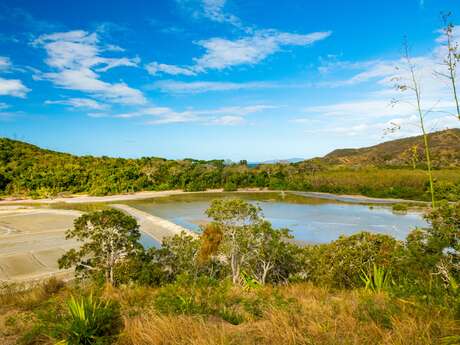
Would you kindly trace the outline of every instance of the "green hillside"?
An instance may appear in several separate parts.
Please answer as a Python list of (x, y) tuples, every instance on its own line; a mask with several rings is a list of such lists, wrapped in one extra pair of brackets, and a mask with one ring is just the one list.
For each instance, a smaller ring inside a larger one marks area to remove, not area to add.
[[(420, 136), (383, 143), (369, 148), (336, 150), (324, 157), (293, 163), (284, 163), (249, 165), (244, 161), (225, 165), (224, 160), (205, 161), (189, 159), (171, 160), (155, 157), (147, 157), (136, 159), (84, 156), (79, 156), (42, 149), (31, 144), (0, 137), (0, 194), (6, 196), (31, 197), (35, 198), (50, 197), (65, 193), (82, 193), (94, 195), (103, 195), (150, 190), (182, 189), (188, 191), (197, 191), (215, 188), (223, 188), (228, 191), (249, 187), (338, 193), (347, 194), (360, 194), (376, 197), (391, 197), (426, 200), (428, 196), (426, 192), (427, 181)], [(434, 172), (439, 198), (458, 199), (460, 191), (460, 139), (460, 129), (434, 133), (430, 135), (433, 161), (436, 168)], [(417, 144), (415, 161), (411, 150)]]
[[(324, 161), (330, 164), (359, 165), (394, 166), (420, 166), (424, 164), (425, 158), (423, 139), (422, 135), (385, 142), (374, 146), (356, 149), (341, 149), (335, 150), (324, 157)], [(447, 167), (456, 167), (460, 166), (460, 129), (451, 129), (432, 133), (429, 136), (430, 151), (433, 158), (433, 165), (438, 168)]]

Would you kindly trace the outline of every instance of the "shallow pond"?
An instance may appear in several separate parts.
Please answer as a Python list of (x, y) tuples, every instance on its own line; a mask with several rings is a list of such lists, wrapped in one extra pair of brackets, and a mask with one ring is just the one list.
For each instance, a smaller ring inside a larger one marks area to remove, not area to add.
[(394, 213), (390, 206), (372, 206), (360, 204), (353, 204), (313, 198), (290, 194), (272, 193), (224, 193), (222, 194), (193, 194), (130, 202), (129, 205), (146, 212), (163, 218), (195, 231), (200, 231), (200, 225), (210, 222), (204, 212), (209, 206), (212, 199), (237, 196), (260, 206), (264, 216), (268, 220), (277, 228), (289, 228), (296, 240), (308, 243), (325, 243), (335, 240), (341, 235), (349, 235), (363, 230), (387, 234), (399, 239), (404, 239), (410, 231), (417, 227), (424, 227), (428, 225), (419, 212), (409, 212), (405, 214)]

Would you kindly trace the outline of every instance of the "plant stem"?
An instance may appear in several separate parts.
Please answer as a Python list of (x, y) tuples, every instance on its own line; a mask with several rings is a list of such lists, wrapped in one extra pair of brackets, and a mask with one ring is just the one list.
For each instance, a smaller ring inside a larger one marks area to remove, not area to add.
[(422, 111), (420, 89), (418, 83), (416, 79), (414, 66), (412, 65), (411, 60), (409, 54), (407, 43), (405, 45), (405, 57), (407, 61), (410, 70), (413, 87), (413, 90), (416, 96), (417, 105), (417, 109), (424, 141), (425, 153), (426, 157), (428, 174), (430, 187), (431, 199), (432, 207), (435, 208), (436, 204), (435, 202), (434, 187), (432, 172), (430, 152), (429, 147), (428, 136), (426, 132), (424, 121), (424, 115)]

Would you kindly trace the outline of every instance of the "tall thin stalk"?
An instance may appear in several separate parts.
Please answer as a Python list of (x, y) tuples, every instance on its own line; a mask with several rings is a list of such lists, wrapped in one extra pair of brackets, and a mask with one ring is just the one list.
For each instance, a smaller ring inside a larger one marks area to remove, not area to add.
[(421, 93), (420, 86), (417, 80), (415, 70), (415, 66), (412, 62), (409, 52), (409, 49), (407, 41), (404, 41), (404, 58), (407, 64), (410, 74), (409, 85), (398, 85), (398, 88), (403, 91), (408, 89), (414, 92), (416, 100), (416, 107), (424, 142), (424, 147), (427, 165), (431, 197), (431, 204), (434, 209), (436, 205), (435, 201), (434, 188), (431, 160), (429, 145), (428, 135), (426, 131), (424, 119), (425, 115), (422, 109), (421, 98)]
[(458, 44), (454, 40), (453, 34), (454, 26), (452, 23), (448, 22), (448, 18), (450, 17), (450, 12), (442, 16), (444, 24), (444, 28), (443, 29), (446, 40), (446, 44), (447, 52), (444, 61), (449, 74), (437, 73), (449, 80), (451, 87), (456, 108), (456, 116), (460, 121), (460, 108), (459, 99), (457, 91), (456, 80), (456, 75), (457, 63), (460, 59), (460, 55), (458, 52)]

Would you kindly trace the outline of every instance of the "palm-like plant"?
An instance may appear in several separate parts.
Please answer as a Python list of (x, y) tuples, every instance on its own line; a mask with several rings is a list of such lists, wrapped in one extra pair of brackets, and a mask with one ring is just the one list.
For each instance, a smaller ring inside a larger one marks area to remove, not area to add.
[(109, 343), (112, 338), (117, 335), (121, 326), (119, 309), (117, 304), (111, 301), (104, 301), (94, 297), (91, 293), (89, 296), (83, 296), (80, 298), (71, 297), (67, 303), (69, 314), (68, 322), (63, 325), (63, 332), (66, 338), (58, 343), (60, 345), (84, 345)]
[(374, 264), (373, 267), (373, 271), (368, 274), (363, 270), (360, 278), (364, 282), (366, 290), (370, 290), (374, 292), (380, 292), (388, 289), (393, 283), (391, 275), (391, 271), (386, 269), (382, 267), (379, 267)]

